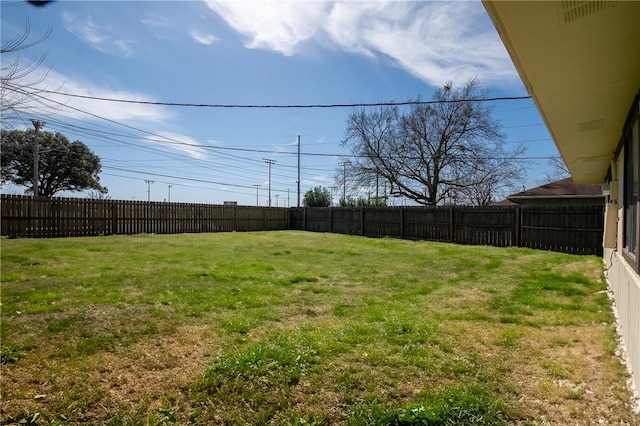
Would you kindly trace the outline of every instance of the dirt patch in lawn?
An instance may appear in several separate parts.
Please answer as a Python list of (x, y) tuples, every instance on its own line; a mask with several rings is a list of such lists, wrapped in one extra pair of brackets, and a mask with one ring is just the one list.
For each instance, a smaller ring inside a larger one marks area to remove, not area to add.
[(175, 334), (150, 338), (111, 352), (103, 352), (87, 357), (80, 362), (61, 362), (53, 358), (44, 357), (42, 365), (29, 364), (26, 368), (19, 365), (2, 368), (3, 399), (11, 401), (11, 407), (3, 407), (4, 414), (15, 420), (38, 412), (43, 418), (85, 422), (104, 421), (124, 412), (142, 414), (167, 410), (174, 406), (186, 407), (185, 391), (204, 370), (207, 362), (218, 347), (218, 339), (208, 326), (183, 326)]
[(518, 338), (510, 355), (505, 372), (507, 382), (515, 384), (508, 390), (510, 395), (516, 403), (521, 417), (529, 419), (536, 418), (542, 425), (612, 425), (616, 424), (639, 425), (640, 418), (632, 413), (631, 407), (632, 401), (627, 398), (626, 378), (619, 366), (619, 359), (603, 351), (613, 332), (612, 326), (608, 324), (594, 324), (590, 326), (574, 326), (544, 330), (530, 330)]

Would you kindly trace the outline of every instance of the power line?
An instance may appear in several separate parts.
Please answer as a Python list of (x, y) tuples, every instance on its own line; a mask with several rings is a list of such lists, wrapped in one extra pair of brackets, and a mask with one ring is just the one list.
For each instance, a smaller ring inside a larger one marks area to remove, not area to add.
[[(165, 174), (155, 173), (144, 171), (135, 170), (111, 166), (103, 166), (104, 169), (115, 170), (130, 173), (141, 174), (165, 178), (204, 183), (244, 189), (254, 189), (254, 185), (245, 185), (201, 179), (183, 177)], [(272, 189), (273, 192), (277, 192), (286, 193), (286, 191), (282, 189)], [(105, 173), (113, 176), (118, 176), (124, 178), (136, 179), (131, 177)], [(177, 185), (181, 185), (174, 182), (168, 182), (164, 181), (160, 183), (171, 183)], [(187, 186), (186, 184), (181, 186)]]
[(365, 103), (345, 103), (323, 104), (219, 104), (195, 103), (150, 101), (92, 96), (40, 89), (39, 92), (54, 94), (76, 98), (110, 102), (162, 106), (191, 107), (229, 109), (302, 109), (325, 108), (347, 108), (362, 107), (395, 106), (424, 105), (449, 103), (470, 102), (486, 102), (520, 100), (531, 99), (531, 96), (498, 97), (470, 99), (446, 100), (422, 101), (385, 102)]
[(132, 173), (163, 177), (165, 178), (178, 179), (188, 181), (198, 182), (212, 184), (234, 187), (248, 189), (252, 189), (252, 186), (213, 181), (201, 179), (193, 178), (189, 178), (170, 175), (164, 174), (154, 173), (146, 171), (140, 171), (110, 166), (103, 166), (103, 168), (108, 169), (122, 171)]

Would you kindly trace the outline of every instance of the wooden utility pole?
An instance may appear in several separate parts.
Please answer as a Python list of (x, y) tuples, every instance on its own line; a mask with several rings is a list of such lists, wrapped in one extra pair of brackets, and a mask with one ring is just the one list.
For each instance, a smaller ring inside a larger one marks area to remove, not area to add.
[(351, 163), (348, 161), (344, 161), (339, 164), (343, 166), (343, 201), (344, 205), (347, 205), (346, 194), (346, 166)]
[(39, 145), (38, 138), (40, 129), (44, 126), (44, 122), (33, 119), (31, 121), (35, 129), (33, 144), (33, 176), (32, 180), (34, 197), (38, 197), (40, 195), (39, 186)]

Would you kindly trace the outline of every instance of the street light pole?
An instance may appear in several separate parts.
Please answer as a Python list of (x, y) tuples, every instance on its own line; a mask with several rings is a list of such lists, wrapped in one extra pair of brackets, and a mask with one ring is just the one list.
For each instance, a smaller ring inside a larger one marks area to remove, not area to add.
[(268, 186), (268, 206), (271, 207), (271, 167), (276, 161), (272, 159), (264, 158), (262, 159), (267, 163), (269, 167)]
[(151, 180), (145, 180), (146, 184), (147, 182), (148, 190), (148, 202), (150, 202), (150, 185), (155, 182)]
[(172, 186), (170, 183), (168, 186), (168, 201), (170, 204), (171, 200), (171, 190)]
[(256, 188), (256, 206), (259, 206), (259, 188), (263, 185), (257, 184), (252, 185)]
[(300, 208), (300, 193), (301, 195), (300, 186), (300, 158), (301, 154), (300, 152), (301, 146), (300, 135), (297, 135), (297, 207)]

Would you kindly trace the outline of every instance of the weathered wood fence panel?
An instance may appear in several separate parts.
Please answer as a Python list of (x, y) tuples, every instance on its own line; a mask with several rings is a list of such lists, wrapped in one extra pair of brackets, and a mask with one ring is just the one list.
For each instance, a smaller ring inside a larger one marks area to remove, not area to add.
[(276, 208), (177, 203), (61, 198), (40, 198), (12, 195), (0, 195), (1, 210), (0, 235), (11, 237), (35, 237), (39, 238), (77, 236), (152, 233), (163, 234), (270, 230), (289, 229), (289, 211), (284, 208)]
[(571, 253), (602, 255), (602, 239), (604, 223), (604, 206), (509, 206), (505, 207), (438, 207), (434, 208), (414, 207), (311, 208), (295, 208), (291, 210), (291, 229), (361, 235), (375, 237), (388, 237), (448, 242), (473, 245), (488, 245), (501, 247), (516, 246)]
[(604, 222), (604, 208), (600, 206), (564, 206), (560, 209), (549, 206), (532, 206), (523, 211), (521, 229), (521, 246), (525, 247), (580, 254), (602, 254), (602, 245)]
[(515, 218), (517, 213), (515, 209), (495, 208), (478, 208), (461, 207), (450, 210), (450, 217), (451, 225), (453, 228), (453, 235), (450, 241), (462, 244), (479, 245), (488, 245), (502, 247), (515, 246)]
[(524, 206), (479, 208), (461, 207), (357, 207), (335, 208), (278, 208), (177, 203), (61, 198), (40, 198), (12, 195), (0, 195), (0, 235), (11, 237), (55, 237), (150, 233), (165, 234), (242, 231), (279, 230), (288, 229), (370, 236), (439, 241), (474, 245), (517, 246), (580, 254), (602, 254), (602, 235), (604, 223), (604, 206)]
[(363, 236), (382, 237), (388, 236), (393, 237), (402, 238), (402, 233), (401, 208), (375, 207), (363, 209), (362, 214), (363, 223), (362, 221)]

